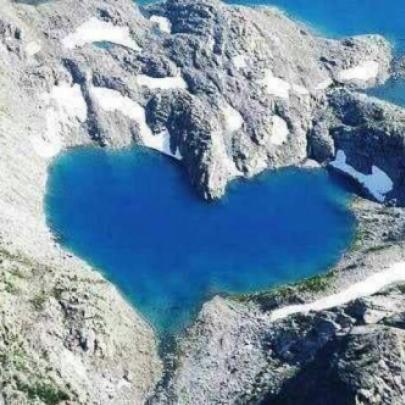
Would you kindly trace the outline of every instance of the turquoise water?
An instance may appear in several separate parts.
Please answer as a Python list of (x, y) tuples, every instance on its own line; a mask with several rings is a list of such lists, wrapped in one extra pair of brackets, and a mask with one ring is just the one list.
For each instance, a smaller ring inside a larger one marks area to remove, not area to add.
[(155, 152), (147, 152), (138, 148), (128, 151), (115, 152), (98, 149), (80, 149), (68, 152), (55, 161), (50, 172), (46, 205), (49, 223), (65, 246), (103, 271), (160, 331), (174, 331), (186, 325), (203, 300), (219, 292), (248, 292), (295, 280), (321, 272), (334, 263), (349, 244), (353, 234), (354, 220), (346, 207), (351, 195), (323, 170), (299, 170), (287, 169), (261, 176), (251, 181), (236, 181), (223, 200), (213, 203), (204, 202), (195, 195), (178, 163)]
[(368, 94), (375, 97), (386, 100), (401, 106), (405, 106), (405, 80), (401, 79), (391, 79), (384, 84), (375, 88), (368, 90), (367, 93)]
[(317, 31), (329, 36), (338, 37), (361, 34), (367, 34), (371, 33), (384, 35), (399, 49), (405, 50), (405, 2), (401, 0), (337, 0), (333, 1), (321, 0), (233, 0), (226, 3), (249, 5), (273, 5), (282, 8), (290, 15), (314, 27)]

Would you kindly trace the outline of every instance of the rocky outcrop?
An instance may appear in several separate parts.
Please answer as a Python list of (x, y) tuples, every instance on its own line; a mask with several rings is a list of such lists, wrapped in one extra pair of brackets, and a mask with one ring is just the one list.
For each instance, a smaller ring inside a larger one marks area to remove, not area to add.
[[(405, 201), (404, 189), (405, 145), (404, 141), (405, 125), (405, 111), (400, 108), (386, 102), (344, 89), (339, 89), (328, 93), (326, 107), (321, 109), (315, 119), (315, 125), (309, 136), (309, 155), (319, 161), (332, 160), (338, 150), (344, 151), (349, 164), (359, 172), (367, 174), (372, 173), (372, 165), (377, 167), (387, 174), (394, 186), (385, 194), (385, 200), (395, 204), (404, 205)], [(364, 189), (366, 196), (370, 196), (370, 190)]]
[(70, 403), (74, 404), (143, 403), (160, 377), (161, 365), (156, 349), (156, 343), (153, 331), (123, 300), (111, 285), (94, 272), (84, 266), (73, 267), (71, 263), (46, 265), (21, 254), (15, 255), (0, 249), (0, 295), (1, 299), (0, 348), (0, 391), (4, 404), (22, 404), (43, 403), (47, 404)]
[(294, 316), (282, 321), (270, 323), (265, 312), (217, 298), (204, 307), (196, 324), (185, 341), (181, 344), (179, 363), (166, 390), (162, 390), (152, 403), (168, 404), (179, 403), (249, 403), (272, 404), (322, 404), (326, 400), (341, 404), (402, 404), (405, 393), (405, 383), (402, 372), (404, 364), (404, 299), (403, 290), (394, 288), (369, 298), (359, 300), (344, 306), (321, 312)]
[[(363, 319), (359, 325), (352, 328), (348, 334), (340, 334), (333, 337), (317, 354), (311, 363), (305, 366), (292, 380), (285, 383), (277, 395), (269, 395), (261, 402), (272, 404), (320, 404), (330, 401), (341, 404), (365, 403), (370, 404), (402, 404), (405, 397), (404, 379), (401, 370), (404, 364), (403, 351), (405, 339), (403, 325), (404, 313), (392, 315), (391, 311), (384, 312), (384, 297), (378, 296), (376, 299), (379, 311), (388, 316), (376, 324), (365, 324)], [(359, 306), (360, 310), (373, 311), (373, 303), (365, 302), (354, 303)], [(391, 297), (387, 297), (387, 302), (391, 306)]]
[[(236, 176), (251, 176), (265, 169), (300, 163), (307, 155), (307, 134), (312, 124), (313, 110), (319, 103), (318, 99), (329, 87), (339, 83), (350, 86), (362, 87), (380, 82), (387, 78), (391, 55), (390, 46), (379, 36), (365, 36), (337, 41), (324, 39), (313, 35), (307, 28), (292, 21), (276, 9), (256, 9), (229, 7), (215, 1), (168, 1), (148, 8), (150, 14), (158, 14), (169, 19), (172, 25), (173, 36), (169, 39), (165, 37), (165, 52), (168, 58), (180, 66), (190, 92), (199, 102), (195, 106), (195, 113), (206, 120), (194, 123), (193, 128), (199, 127), (203, 134), (198, 134), (199, 139), (205, 139), (204, 144), (196, 145), (194, 138), (181, 136), (184, 126), (171, 126), (171, 135), (180, 141), (185, 163), (194, 184), (206, 198), (218, 197), (222, 195), (228, 182)], [(223, 116), (224, 103), (241, 115), (242, 125), (234, 131), (227, 131), (226, 122), (237, 118)], [(344, 75), (351, 67), (363, 66), (371, 61), (375, 62), (376, 71), (368, 77)], [(148, 118), (153, 124), (156, 119), (152, 111)]]

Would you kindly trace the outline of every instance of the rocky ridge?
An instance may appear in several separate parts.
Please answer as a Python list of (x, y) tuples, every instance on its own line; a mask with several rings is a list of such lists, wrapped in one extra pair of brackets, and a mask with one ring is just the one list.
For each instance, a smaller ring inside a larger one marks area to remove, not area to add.
[[(341, 392), (349, 402), (356, 398), (366, 403), (400, 403), (404, 383), (398, 369), (403, 363), (400, 316), (403, 299), (398, 288), (336, 310), (291, 317), (276, 323), (271, 321), (271, 310), (286, 303), (303, 302), (346, 287), (350, 283), (403, 258), (403, 209), (384, 207), (362, 200), (353, 207), (360, 224), (361, 244), (335, 268), (333, 281), (316, 289), (298, 289), (299, 293), (250, 297), (238, 302), (218, 297), (205, 305), (196, 323), (181, 341), (175, 369), (153, 395), (156, 385), (162, 376), (162, 365), (158, 355), (153, 330), (120, 296), (113, 287), (86, 264), (62, 250), (46, 224), (43, 203), (49, 161), (67, 148), (85, 145), (119, 148), (141, 143), (182, 160), (191, 182), (201, 196), (208, 199), (222, 197), (228, 183), (237, 176), (250, 177), (266, 169), (302, 164), (308, 157), (327, 164), (341, 150), (352, 168), (365, 176), (375, 165), (390, 178), (393, 187), (382, 195), (385, 201), (403, 206), (403, 110), (360, 94), (358, 90), (385, 81), (391, 72), (391, 45), (380, 36), (369, 35), (339, 40), (323, 39), (287, 17), (277, 9), (232, 7), (215, 0), (169, 0), (141, 10), (129, 0), (80, 2), (69, 0), (56, 2), (0, 0), (0, 150), (0, 277), (1, 294), (0, 385), (4, 403), (49, 403), (118, 404), (137, 403), (223, 403), (272, 402), (292, 398), (295, 385), (308, 381), (308, 399), (321, 364), (346, 389)], [(388, 345), (381, 357), (386, 365), (366, 384), (353, 350), (368, 340)], [(385, 317), (367, 322), (350, 307), (359, 305), (373, 312), (378, 302)], [(335, 358), (347, 356), (347, 369), (337, 369)], [(384, 393), (378, 387), (392, 372), (396, 386), (388, 381)], [(356, 384), (349, 385), (346, 375), (352, 366)], [(376, 198), (364, 184), (359, 191), (369, 197)]]

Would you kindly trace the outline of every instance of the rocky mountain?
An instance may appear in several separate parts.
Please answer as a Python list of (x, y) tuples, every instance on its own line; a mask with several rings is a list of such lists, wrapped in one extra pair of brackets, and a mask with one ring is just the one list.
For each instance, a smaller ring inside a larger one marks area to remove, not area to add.
[[(273, 311), (288, 304), (304, 304), (342, 290), (403, 260), (404, 188), (404, 110), (364, 95), (361, 90), (386, 80), (391, 74), (392, 53), (390, 44), (377, 34), (337, 40), (322, 38), (276, 9), (229, 6), (215, 0), (170, 0), (141, 8), (129, 0), (0, 1), (0, 363), (0, 400), (7, 404), (42, 404), (243, 403), (308, 403), (316, 394), (325, 399), (338, 394), (339, 403), (403, 403), (403, 290), (397, 286), (326, 309), (296, 313), (274, 321)], [(43, 205), (49, 162), (65, 149), (85, 145), (119, 148), (140, 144), (179, 159), (193, 186), (206, 200), (223, 196), (228, 183), (238, 176), (250, 177), (266, 169), (303, 164), (309, 157), (348, 175), (359, 185), (360, 194), (379, 203), (361, 200), (352, 205), (360, 227), (358, 242), (334, 269), (332, 278), (320, 279), (300, 287), (240, 299), (219, 297), (205, 304), (195, 324), (179, 339), (171, 367), (164, 371), (154, 331), (103, 277), (82, 261), (63, 250), (47, 226)]]

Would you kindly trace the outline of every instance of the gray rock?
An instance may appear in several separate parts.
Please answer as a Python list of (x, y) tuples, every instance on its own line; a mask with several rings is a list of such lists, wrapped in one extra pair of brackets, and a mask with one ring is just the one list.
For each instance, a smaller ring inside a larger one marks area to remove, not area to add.
[[(327, 152), (330, 148), (322, 146), (334, 144), (334, 150), (343, 150), (347, 157), (347, 162), (357, 170), (367, 174), (371, 173), (371, 166), (375, 165), (388, 174), (394, 185), (393, 191), (386, 195), (386, 200), (394, 200), (397, 205), (405, 205), (404, 183), (405, 179), (405, 136), (405, 114), (404, 110), (386, 102), (357, 93), (344, 90), (337, 90), (328, 94), (328, 112), (322, 114), (310, 137), (310, 144), (315, 157), (329, 157), (327, 156), (319, 156), (318, 148)], [(325, 128), (329, 128), (329, 137), (327, 134)]]

